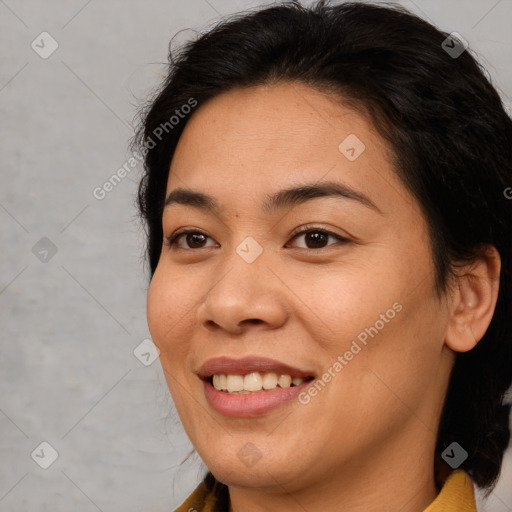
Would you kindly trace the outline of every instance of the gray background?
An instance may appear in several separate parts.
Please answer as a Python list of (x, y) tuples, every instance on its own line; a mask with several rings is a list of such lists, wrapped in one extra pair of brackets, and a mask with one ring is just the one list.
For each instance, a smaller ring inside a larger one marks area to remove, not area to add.
[[(168, 511), (180, 504), (199, 482), (204, 468), (196, 455), (179, 467), (191, 447), (177, 419), (158, 360), (146, 367), (132, 351), (149, 335), (145, 317), (145, 291), (148, 276), (143, 265), (143, 238), (133, 205), (139, 169), (134, 170), (100, 201), (92, 193), (131, 157), (127, 146), (138, 104), (158, 83), (164, 72), (169, 39), (182, 29), (205, 29), (227, 14), (264, 3), (231, 0), (71, 1), (0, 0), (0, 142), (1, 146), (0, 235), (1, 396), (0, 401), (0, 511)], [(512, 0), (446, 1), (418, 0), (402, 4), (449, 32), (457, 31), (469, 42), (509, 105), (512, 89)], [(500, 482), (484, 509), (493, 512), (512, 511), (512, 453), (508, 449)], [(59, 45), (53, 54), (44, 60), (30, 46), (43, 30), (49, 32)], [(50, 451), (38, 445), (45, 440), (58, 451), (58, 459), (46, 470), (34, 461), (49, 461)], [(43, 236), (49, 238), (57, 251), (54, 255), (44, 240), (34, 247)], [(193, 32), (185, 30), (176, 37), (180, 42)]]

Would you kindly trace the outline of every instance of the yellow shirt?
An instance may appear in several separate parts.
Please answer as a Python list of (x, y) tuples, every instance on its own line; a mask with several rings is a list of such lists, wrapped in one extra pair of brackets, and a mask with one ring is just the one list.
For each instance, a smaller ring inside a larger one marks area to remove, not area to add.
[[(460, 468), (451, 472), (444, 483), (441, 491), (436, 498), (423, 512), (476, 512), (476, 504), (474, 494), (473, 484), (468, 474)], [(217, 504), (217, 500), (215, 491), (216, 485), (209, 493), (202, 482), (175, 512), (228, 512), (221, 509)]]

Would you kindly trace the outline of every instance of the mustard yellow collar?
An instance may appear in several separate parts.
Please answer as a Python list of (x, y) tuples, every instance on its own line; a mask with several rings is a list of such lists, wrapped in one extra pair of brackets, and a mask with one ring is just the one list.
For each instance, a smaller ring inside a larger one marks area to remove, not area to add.
[(424, 512), (476, 512), (476, 505), (473, 484), (468, 474), (460, 468), (451, 472), (444, 483), (442, 488), (436, 499), (426, 508)]

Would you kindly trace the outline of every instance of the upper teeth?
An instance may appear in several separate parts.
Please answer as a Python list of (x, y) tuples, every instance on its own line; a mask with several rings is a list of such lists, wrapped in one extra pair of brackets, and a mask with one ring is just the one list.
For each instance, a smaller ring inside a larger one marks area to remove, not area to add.
[(278, 385), (282, 388), (289, 388), (292, 383), (296, 386), (300, 385), (305, 379), (297, 377), (293, 378), (287, 374), (279, 375), (273, 372), (261, 374), (260, 372), (253, 372), (245, 375), (235, 375), (217, 374), (213, 375), (213, 384), (216, 389), (229, 392), (256, 391), (275, 389)]

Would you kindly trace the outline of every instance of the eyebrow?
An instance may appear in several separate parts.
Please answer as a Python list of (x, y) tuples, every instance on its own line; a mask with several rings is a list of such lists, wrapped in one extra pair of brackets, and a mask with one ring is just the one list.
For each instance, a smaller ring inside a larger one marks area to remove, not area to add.
[[(347, 185), (330, 181), (318, 183), (309, 183), (278, 191), (272, 194), (267, 194), (262, 205), (262, 211), (267, 214), (272, 214), (284, 208), (298, 205), (315, 198), (324, 197), (336, 197), (355, 201), (382, 214), (382, 212), (370, 198), (361, 192), (355, 190)], [(173, 204), (179, 204), (189, 206), (203, 210), (212, 212), (218, 215), (221, 213), (220, 205), (214, 197), (188, 188), (177, 188), (170, 193), (164, 203), (164, 208), (168, 207)]]

